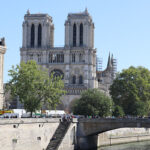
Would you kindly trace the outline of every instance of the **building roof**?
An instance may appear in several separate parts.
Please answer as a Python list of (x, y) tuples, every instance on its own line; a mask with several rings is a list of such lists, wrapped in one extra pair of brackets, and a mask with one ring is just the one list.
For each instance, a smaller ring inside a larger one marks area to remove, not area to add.
[(83, 17), (81, 18), (85, 17), (89, 17), (91, 20), (92, 18), (89, 13), (87, 9), (87, 7), (83, 12), (75, 13), (70, 13), (68, 14), (68, 18), (71, 18), (69, 17), (74, 18), (80, 18)]
[(53, 18), (46, 13), (41, 13), (31, 14), (29, 10), (27, 10), (27, 12), (24, 17), (27, 18), (45, 18), (46, 17), (50, 19), (51, 21), (52, 19)]

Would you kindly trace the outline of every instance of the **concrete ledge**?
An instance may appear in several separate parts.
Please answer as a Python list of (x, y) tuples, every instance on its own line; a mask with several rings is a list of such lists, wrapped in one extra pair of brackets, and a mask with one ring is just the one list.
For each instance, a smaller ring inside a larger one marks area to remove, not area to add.
[(107, 123), (112, 122), (146, 122), (150, 123), (150, 119), (148, 118), (80, 118), (78, 121), (81, 123), (85, 123), (85, 122), (89, 123), (98, 122), (100, 123), (105, 122), (109, 122)]
[(0, 125), (4, 125), (15, 124), (26, 124), (41, 123), (57, 123), (61, 120), (58, 118), (10, 118), (12, 119), (6, 118), (1, 118), (0, 121)]

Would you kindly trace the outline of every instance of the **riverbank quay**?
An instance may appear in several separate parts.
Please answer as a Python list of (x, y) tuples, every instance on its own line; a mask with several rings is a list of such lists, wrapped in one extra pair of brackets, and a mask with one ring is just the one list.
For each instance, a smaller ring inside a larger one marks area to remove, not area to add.
[(113, 145), (129, 143), (136, 142), (145, 141), (150, 140), (150, 128), (119, 128), (121, 129), (117, 129), (105, 132), (98, 135), (98, 138), (97, 147), (109, 146)]
[[(0, 119), (0, 150), (46, 150), (47, 147), (50, 142), (51, 139), (60, 124), (60, 119), (58, 118), (18, 118), (8, 119), (4, 118), (6, 119)], [(59, 146), (58, 150), (72, 150), (75, 148), (76, 136), (76, 127), (77, 121), (73, 120), (70, 124), (70, 125), (66, 133)]]
[(78, 149), (92, 149), (100, 146), (118, 144), (132, 142), (140, 141), (145, 140), (149, 140), (150, 138), (150, 129), (149, 131), (150, 125), (150, 119), (136, 118), (99, 118), (93, 119), (81, 118), (83, 119), (79, 119), (77, 136), (78, 142)]

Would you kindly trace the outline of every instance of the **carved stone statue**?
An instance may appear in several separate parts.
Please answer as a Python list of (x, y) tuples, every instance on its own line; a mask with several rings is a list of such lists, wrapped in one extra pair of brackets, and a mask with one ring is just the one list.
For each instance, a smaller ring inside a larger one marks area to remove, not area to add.
[(0, 45), (5, 46), (5, 38), (1, 38), (0, 41)]

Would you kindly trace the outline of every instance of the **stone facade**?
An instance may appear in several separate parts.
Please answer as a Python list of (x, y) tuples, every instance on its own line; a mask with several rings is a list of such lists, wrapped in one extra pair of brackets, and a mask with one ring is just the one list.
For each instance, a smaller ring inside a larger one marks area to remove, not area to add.
[[(94, 24), (90, 15), (86, 8), (85, 11), (80, 13), (69, 13), (66, 21), (65, 22), (65, 42), (64, 47), (54, 47), (54, 26), (52, 18), (47, 14), (32, 14), (28, 11), (24, 18), (23, 27), (23, 42), (21, 50), (20, 48), (21, 61), (35, 60), (38, 64), (48, 69), (50, 75), (53, 71), (55, 76), (62, 75), (67, 93), (69, 101), (73, 101), (72, 100), (74, 96), (71, 95), (80, 95), (82, 91), (84, 91), (90, 88), (97, 88), (101, 83), (102, 78), (101, 77), (100, 72), (96, 72), (96, 50), (94, 47)], [(109, 69), (104, 72), (108, 72), (105, 75), (106, 80), (112, 77), (112, 70), (109, 65)], [(105, 84), (105, 81), (102, 82)]]
[[(39, 118), (24, 118), (26, 119), (20, 118), (16, 118), (18, 119), (12, 118), (14, 119), (0, 119), (0, 129), (1, 127), (0, 133), (1, 137), (0, 138), (0, 150), (46, 150), (47, 147), (50, 141), (50, 140), (58, 127), (60, 122), (60, 120), (56, 118), (43, 118), (45, 119)], [(74, 119), (69, 128), (58, 149), (59, 150), (74, 150), (75, 145), (74, 138), (76, 138), (76, 134), (77, 126), (76, 120)]]
[(4, 59), (4, 55), (6, 51), (5, 40), (3, 37), (1, 40), (0, 38), (0, 109), (2, 109), (4, 104), (4, 97), (3, 82), (3, 71)]

